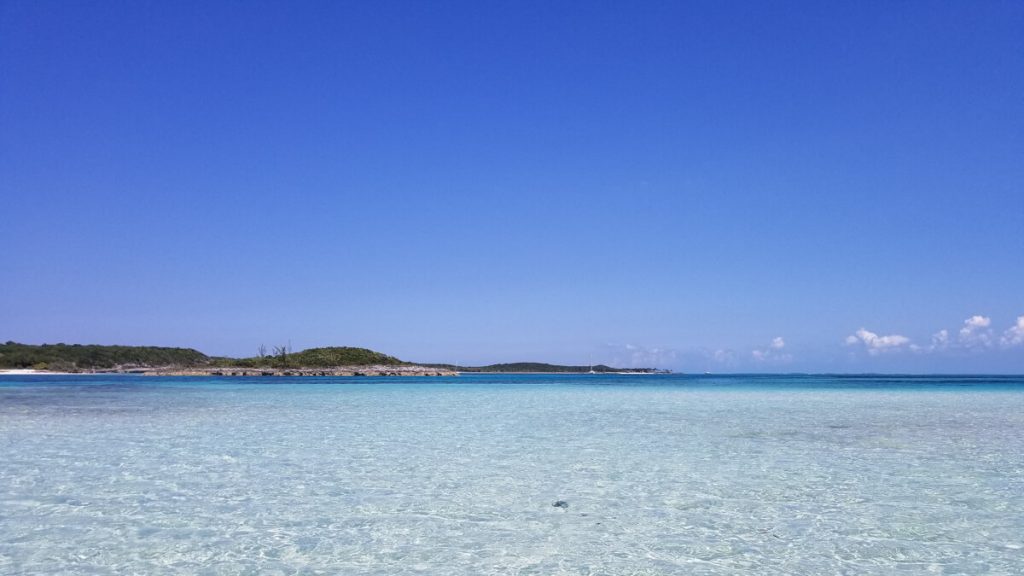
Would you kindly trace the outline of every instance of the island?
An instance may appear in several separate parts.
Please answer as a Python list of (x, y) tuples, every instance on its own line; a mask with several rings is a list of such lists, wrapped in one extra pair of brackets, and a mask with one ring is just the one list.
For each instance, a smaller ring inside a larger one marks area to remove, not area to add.
[(407, 362), (390, 355), (364, 348), (343, 346), (311, 348), (294, 353), (288, 345), (271, 347), (259, 346), (257, 355), (243, 358), (210, 356), (191, 348), (107, 345), (55, 344), (32, 345), (9, 341), (0, 345), (0, 369), (33, 373), (123, 373), (159, 376), (454, 376), (460, 373), (534, 373), (655, 374), (669, 372), (652, 368), (616, 368), (604, 365), (576, 366), (529, 362), (497, 364), (482, 366), (460, 366), (449, 364)]

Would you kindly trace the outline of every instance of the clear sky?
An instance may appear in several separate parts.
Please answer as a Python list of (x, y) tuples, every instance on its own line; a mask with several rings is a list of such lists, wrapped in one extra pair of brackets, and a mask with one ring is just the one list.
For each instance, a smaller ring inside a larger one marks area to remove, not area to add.
[(478, 363), (527, 360), (662, 366), (684, 371), (823, 371), (1024, 372), (1024, 272), (1024, 2), (912, 2), (64, 2), (0, 0), (0, 340), (192, 346), (210, 354), (253, 355), (259, 344), (366, 346), (415, 361)]

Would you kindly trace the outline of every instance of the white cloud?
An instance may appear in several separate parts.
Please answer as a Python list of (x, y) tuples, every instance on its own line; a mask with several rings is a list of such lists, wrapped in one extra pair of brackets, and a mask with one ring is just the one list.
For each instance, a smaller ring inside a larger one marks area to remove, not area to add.
[(895, 351), (902, 349), (909, 346), (911, 342), (909, 338), (897, 334), (881, 336), (864, 328), (860, 328), (854, 334), (847, 337), (846, 344), (851, 345), (862, 344), (870, 355), (877, 355), (884, 352)]
[(710, 353), (711, 358), (716, 362), (730, 365), (734, 363), (736, 355), (734, 351), (730, 349), (716, 349)]
[(975, 315), (964, 321), (965, 329), (972, 328), (983, 328), (987, 327), (991, 325), (991, 319), (987, 317), (979, 315)]
[(1016, 324), (1010, 328), (1006, 330), (1001, 338), (1000, 342), (1002, 346), (1007, 348), (1013, 346), (1024, 345), (1024, 316), (1019, 316), (1016, 320)]
[(947, 350), (951, 345), (949, 330), (943, 329), (931, 335), (931, 344), (927, 346), (920, 346), (913, 344), (910, 345), (911, 350), (921, 353), (930, 353), (939, 350)]
[(639, 368), (662, 368), (674, 365), (679, 358), (679, 351), (667, 348), (659, 347), (648, 348), (643, 346), (628, 343), (624, 344), (607, 344), (600, 356), (602, 362), (614, 367)]
[(998, 339), (992, 328), (992, 321), (990, 317), (979, 315), (974, 315), (969, 318), (965, 319), (955, 338), (945, 329), (940, 330), (932, 335), (930, 345), (918, 347), (913, 345), (909, 346), (916, 351), (927, 353), (942, 352), (967, 352), (978, 353), (988, 349), (994, 348), (997, 344), (1004, 349), (1024, 344), (1024, 316), (1018, 317), (1015, 324), (1003, 332)]
[(991, 323), (991, 318), (979, 315), (974, 315), (964, 321), (963, 326), (959, 332), (959, 343), (968, 348), (987, 347), (992, 344), (993, 339), (990, 327)]
[(754, 360), (758, 362), (767, 362), (784, 363), (792, 360), (792, 354), (782, 353), (781, 351), (786, 345), (783, 337), (777, 336), (771, 340), (770, 344), (766, 347), (752, 350), (751, 354)]

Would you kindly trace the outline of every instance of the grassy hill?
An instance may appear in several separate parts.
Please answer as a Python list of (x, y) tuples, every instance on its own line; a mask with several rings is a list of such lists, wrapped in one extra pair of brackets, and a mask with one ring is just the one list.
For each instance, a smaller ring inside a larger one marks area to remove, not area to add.
[(364, 348), (348, 347), (324, 347), (322, 348), (313, 348), (294, 353), (276, 354), (241, 359), (219, 358), (215, 360), (215, 365), (222, 366), (232, 366), (256, 368), (261, 367), (273, 368), (292, 367), (327, 368), (333, 367), (365, 365), (382, 365), (393, 366), (410, 364), (388, 355)]

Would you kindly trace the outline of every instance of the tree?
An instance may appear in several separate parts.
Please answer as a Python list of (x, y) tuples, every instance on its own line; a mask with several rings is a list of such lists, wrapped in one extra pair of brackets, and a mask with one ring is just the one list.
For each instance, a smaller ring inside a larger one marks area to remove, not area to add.
[(288, 368), (288, 353), (289, 351), (288, 346), (274, 346), (274, 355), (279, 359), (280, 367), (283, 368)]

